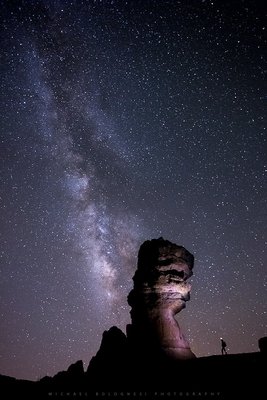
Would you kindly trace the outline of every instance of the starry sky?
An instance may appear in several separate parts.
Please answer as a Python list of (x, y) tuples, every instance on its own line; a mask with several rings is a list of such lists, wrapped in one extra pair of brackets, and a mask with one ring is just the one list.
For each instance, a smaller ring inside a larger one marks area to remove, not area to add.
[(258, 339), (266, 334), (266, 173), (267, 169), (265, 121), (266, 89), (264, 52), (266, 48), (263, 5), (260, 1), (234, 0), (86, 0), (1, 1), (1, 52), (0, 225), (0, 261), (1, 271), (0, 294), (0, 373), (26, 379), (37, 379), (45, 375), (53, 375), (81, 358), (86, 366), (99, 347), (103, 331), (115, 324), (123, 330), (130, 321), (127, 300), (136, 266), (138, 249), (144, 240), (162, 237), (186, 248), (196, 256), (190, 301), (177, 318), (196, 356), (220, 354), (220, 336), (226, 340), (229, 353), (258, 351)]

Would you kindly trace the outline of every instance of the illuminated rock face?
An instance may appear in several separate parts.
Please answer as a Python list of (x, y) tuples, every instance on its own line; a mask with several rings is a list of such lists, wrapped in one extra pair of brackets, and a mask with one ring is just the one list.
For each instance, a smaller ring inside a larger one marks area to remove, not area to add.
[(132, 324), (127, 327), (127, 335), (129, 340), (135, 345), (151, 352), (160, 352), (169, 358), (178, 359), (186, 359), (195, 357), (174, 316), (185, 307), (185, 302), (190, 299), (190, 293), (191, 285), (186, 281), (192, 274), (194, 259), (193, 255), (183, 247), (179, 246), (161, 238), (144, 242), (139, 251), (138, 258), (138, 264), (136, 272), (133, 278), (134, 286), (128, 297), (128, 303), (132, 308), (131, 312)]

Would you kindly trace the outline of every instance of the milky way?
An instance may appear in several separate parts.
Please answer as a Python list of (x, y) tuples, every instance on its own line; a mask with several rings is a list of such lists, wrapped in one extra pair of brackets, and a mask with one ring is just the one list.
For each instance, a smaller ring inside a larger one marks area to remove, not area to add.
[(197, 356), (220, 353), (220, 337), (225, 337), (230, 353), (258, 351), (258, 339), (266, 334), (266, 273), (265, 269), (266, 193), (266, 137), (264, 124), (266, 97), (264, 89), (264, 32), (263, 10), (257, 1), (224, 2), (216, 1), (51, 1), (1, 1), (2, 16), (1, 27), (3, 65), (1, 83), (1, 261), (1, 330), (0, 373), (21, 378), (33, 379), (65, 369), (73, 362), (82, 358), (86, 366), (99, 347), (103, 331), (115, 324), (124, 330), (130, 320), (127, 295), (132, 286), (138, 249), (144, 240), (163, 237), (187, 248), (196, 257), (190, 302), (178, 318)]

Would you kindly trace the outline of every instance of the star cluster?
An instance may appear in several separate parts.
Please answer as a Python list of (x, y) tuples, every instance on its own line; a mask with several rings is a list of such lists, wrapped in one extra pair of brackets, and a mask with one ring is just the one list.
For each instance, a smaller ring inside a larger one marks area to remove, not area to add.
[(185, 247), (196, 256), (190, 303), (178, 318), (197, 357), (220, 352), (220, 337), (224, 337), (231, 353), (258, 351), (258, 338), (266, 334), (266, 235), (266, 160), (264, 47), (266, 43), (263, 8), (258, 1), (184, 0), (180, 1), (60, 0), (19, 0), (13, 2), (1, 1), (1, 30), (2, 46), (0, 163), (1, 161), (0, 215), (1, 317), (0, 373), (17, 377), (31, 379), (54, 374), (81, 358), (86, 365), (99, 348), (102, 332), (115, 324), (124, 330), (130, 320), (127, 295), (132, 286), (138, 249), (144, 240), (163, 237)]

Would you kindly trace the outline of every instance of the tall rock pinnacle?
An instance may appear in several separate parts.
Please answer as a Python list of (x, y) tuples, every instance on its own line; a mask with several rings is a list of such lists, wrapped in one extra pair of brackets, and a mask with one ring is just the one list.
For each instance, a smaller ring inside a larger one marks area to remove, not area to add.
[(168, 358), (177, 359), (187, 359), (195, 357), (174, 316), (181, 311), (185, 306), (185, 302), (190, 299), (190, 292), (191, 286), (187, 281), (192, 274), (194, 259), (193, 255), (183, 247), (179, 246), (161, 238), (146, 241), (141, 245), (138, 256), (138, 263), (136, 272), (133, 278), (134, 286), (128, 297), (128, 302), (131, 307), (131, 314), (132, 324), (127, 326), (127, 335), (129, 340), (136, 349), (142, 352), (160, 353)]

